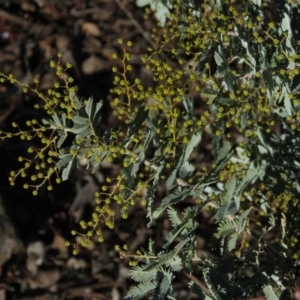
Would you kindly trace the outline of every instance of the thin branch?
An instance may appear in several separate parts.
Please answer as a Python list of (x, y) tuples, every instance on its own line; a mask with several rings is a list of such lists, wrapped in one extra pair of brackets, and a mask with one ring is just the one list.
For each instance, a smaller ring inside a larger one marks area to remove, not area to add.
[(137, 21), (129, 10), (125, 7), (124, 3), (123, 3), (119, 0), (115, 0), (118, 5), (120, 8), (132, 22), (133, 24), (145, 39), (151, 46), (154, 50), (155, 48), (156, 50), (157, 46), (154, 42), (149, 36), (143, 29)]
[[(154, 164), (147, 160), (143, 160), (145, 161), (143, 163), (147, 166), (156, 171), (158, 170), (158, 166)], [(177, 178), (176, 180), (179, 186), (186, 187), (190, 186), (190, 184), (180, 178)], [(139, 156), (132, 151), (131, 151), (128, 149), (126, 149), (126, 154), (130, 156), (135, 158), (137, 161), (139, 158)], [(220, 206), (212, 200), (205, 205), (210, 206), (214, 208), (218, 208)], [(203, 193), (199, 196), (202, 200), (206, 200), (207, 198), (207, 196)], [(235, 217), (232, 215), (228, 213), (227, 216), (228, 219), (233, 220), (234, 220)]]

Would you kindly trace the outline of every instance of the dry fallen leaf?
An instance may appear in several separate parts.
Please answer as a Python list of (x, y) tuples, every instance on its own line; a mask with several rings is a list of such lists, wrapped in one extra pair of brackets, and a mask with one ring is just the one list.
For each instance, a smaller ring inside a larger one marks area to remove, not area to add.
[(71, 41), (70, 38), (65, 35), (59, 34), (55, 36), (55, 43), (58, 51), (62, 52), (63, 53), (69, 49), (70, 49), (71, 45)]
[(57, 80), (57, 78), (55, 74), (51, 73), (46, 73), (40, 80), (39, 84), (39, 88), (42, 90), (46, 90), (52, 88)]
[(95, 55), (91, 55), (90, 57), (83, 61), (81, 68), (83, 73), (87, 75), (90, 75), (103, 70), (107, 69), (108, 65), (108, 64), (106, 61), (99, 58)]
[(83, 269), (88, 268), (88, 265), (86, 261), (82, 259), (73, 257), (72, 257), (67, 261), (66, 265), (67, 267), (75, 270)]
[(2, 288), (1, 290), (0, 288), (0, 300), (6, 300), (6, 290)]
[(93, 202), (95, 193), (99, 188), (98, 183), (97, 185), (91, 177), (90, 180), (83, 186), (81, 186), (78, 181), (76, 185), (77, 192), (76, 196), (69, 210), (69, 215), (73, 216), (74, 217), (76, 221), (80, 221), (85, 205)]
[(86, 37), (83, 42), (83, 46), (82, 51), (88, 53), (92, 54), (95, 53), (102, 53), (101, 48), (102, 50), (102, 43), (99, 41), (100, 40), (94, 37), (90, 36), (88, 37)]
[(81, 25), (81, 29), (83, 33), (87, 36), (95, 36), (99, 37), (101, 34), (101, 32), (99, 28), (95, 23), (89, 22), (83, 22)]
[(101, 52), (102, 55), (109, 60), (113, 59), (112, 58), (113, 53), (116, 53), (117, 52), (116, 49), (115, 49), (112, 47), (106, 47), (102, 49)]
[(56, 268), (52, 268), (54, 269), (43, 270), (39, 270), (36, 277), (34, 278), (27, 278), (24, 283), (31, 289), (46, 288), (50, 288), (54, 286), (56, 282), (60, 279), (61, 275), (61, 272)]
[(93, 10), (92, 19), (97, 20), (101, 20), (101, 22), (108, 20), (111, 20), (112, 15), (113, 15), (118, 8), (116, 1), (106, 0), (101, 0), (101, 9), (95, 10), (95, 9)]
[(38, 271), (38, 267), (42, 265), (44, 261), (45, 255), (45, 248), (44, 244), (40, 241), (35, 241), (37, 242), (30, 243), (27, 248), (26, 253), (27, 251), (27, 258), (26, 262), (27, 268), (31, 275), (31, 276), (35, 277), (37, 275)]
[(21, 5), (22, 10), (30, 12), (34, 12), (36, 11), (36, 7), (31, 3), (28, 1), (23, 1), (22, 0)]
[(66, 240), (59, 234), (55, 231), (54, 232), (54, 238), (50, 247), (51, 248), (57, 249), (60, 253), (61, 256), (66, 258), (67, 256), (68, 258), (68, 249), (65, 244)]
[(10, 220), (8, 216), (6, 214), (4, 209), (2, 205), (2, 200), (0, 197), (0, 268), (6, 261), (10, 259), (12, 255), (17, 253), (21, 250), (22, 246), (21, 242), (16, 235), (13, 225)]
[(121, 297), (120, 293), (116, 287), (113, 287), (111, 292), (111, 296), (112, 300), (120, 300), (121, 298)]
[(52, 48), (53, 39), (54, 38), (50, 37), (39, 41), (38, 46), (39, 44), (40, 49), (44, 54), (45, 58), (48, 60), (52, 59), (54, 57), (55, 53), (56, 50)]

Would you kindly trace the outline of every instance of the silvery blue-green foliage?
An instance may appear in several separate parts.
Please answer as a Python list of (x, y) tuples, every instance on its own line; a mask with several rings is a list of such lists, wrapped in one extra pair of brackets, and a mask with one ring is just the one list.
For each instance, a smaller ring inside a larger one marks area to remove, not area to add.
[(172, 1), (168, 0), (136, 0), (136, 5), (140, 7), (144, 7), (145, 6), (150, 5), (151, 10), (155, 12), (155, 16), (159, 23), (163, 26), (165, 25), (166, 19), (170, 17), (170, 11), (172, 8)]
[[(212, 39), (208, 46), (198, 58), (196, 70), (205, 76), (204, 66), (213, 59), (217, 68), (213, 78), (202, 91), (202, 96), (207, 98), (212, 110), (217, 112), (220, 107), (226, 112), (234, 108), (237, 113), (234, 121), (244, 134), (244, 152), (247, 152), (247, 159), (236, 159), (234, 164), (240, 164), (233, 175), (228, 179), (214, 204), (215, 210), (214, 218), (218, 226), (215, 236), (220, 242), (220, 258), (216, 260), (204, 259), (200, 269), (209, 292), (203, 291), (193, 283), (189, 284), (191, 289), (201, 299), (246, 299), (262, 293), (266, 299), (290, 299), (296, 265), (291, 256), (290, 251), (295, 251), (299, 244), (298, 228), (300, 223), (299, 214), (299, 139), (300, 133), (297, 126), (299, 107), (298, 93), (299, 79), (299, 57), (295, 54), (299, 52), (299, 5), (291, 1), (274, 2), (271, 7), (268, 2), (254, 0), (244, 5), (239, 14), (240, 21), (234, 25), (229, 33), (220, 29), (217, 34), (220, 42)], [(194, 166), (187, 160), (191, 152), (187, 151), (178, 157), (177, 165), (166, 181), (166, 187), (171, 191), (156, 210), (147, 213), (151, 220), (150, 224), (166, 210), (173, 227), (167, 238), (165, 252), (179, 235), (181, 241), (174, 249), (180, 245), (182, 251), (177, 253), (182, 260), (182, 270), (193, 271), (193, 234), (198, 225), (192, 221), (211, 200), (203, 191), (207, 185), (204, 177), (197, 184), (186, 185), (179, 181), (180, 169), (193, 176)], [(173, 206), (187, 197), (195, 197), (195, 191), (202, 201), (201, 205), (189, 208), (186, 212), (179, 214)], [(226, 168), (227, 156), (231, 151), (227, 151), (223, 156), (225, 160), (217, 159), (215, 171), (209, 175), (217, 181), (210, 181), (208, 185), (217, 184), (218, 172)], [(225, 17), (216, 20), (221, 28), (226, 25), (226, 14), (229, 14), (225, 1), (216, 1), (218, 14)], [(221, 146), (223, 138), (215, 136), (213, 152), (216, 158), (225, 150)], [(252, 223), (258, 210), (266, 215), (264, 222)], [(276, 229), (279, 233), (272, 243), (265, 242), (265, 237)], [(243, 249), (241, 242), (247, 234), (252, 240), (250, 245)], [(219, 118), (219, 127), (225, 128), (226, 118)], [(239, 103), (238, 96), (242, 92), (247, 101)], [(196, 16), (193, 5), (191, 10), (184, 10), (185, 14), (192, 13)], [(271, 42), (266, 43), (261, 36), (262, 32), (266, 34), (265, 39), (269, 38)], [(182, 35), (188, 35), (183, 23), (181, 29)], [(143, 267), (152, 266), (153, 262), (148, 261)], [(236, 260), (232, 255), (233, 250), (238, 254)], [(270, 125), (278, 127), (277, 131), (270, 129)], [(191, 146), (196, 136), (191, 136)], [(256, 35), (255, 25), (260, 31)], [(170, 259), (174, 254), (170, 248)], [(274, 201), (277, 208), (271, 208)], [(246, 109), (238, 109), (241, 104)], [(134, 298), (134, 290), (130, 296)], [(156, 254), (158, 260), (160, 255)]]
[[(171, 18), (171, 12), (173, 7), (173, 3), (174, 3), (178, 2), (174, 0), (136, 0), (136, 5), (140, 7), (148, 6), (149, 5), (151, 10), (155, 12), (155, 16), (159, 23), (162, 27), (165, 25), (167, 19)], [(201, 13), (200, 12), (197, 8), (198, 3), (194, 0), (183, 0), (181, 4), (187, 9), (191, 9), (192, 10), (192, 14), (200, 18)], [(219, 9), (221, 6), (221, 1), (219, 0), (212, 0), (211, 4), (215, 3), (215, 4)]]
[[(69, 95), (74, 99), (77, 111), (76, 115), (73, 117), (72, 122), (68, 121), (65, 113), (62, 114), (54, 113), (51, 120), (43, 120), (43, 123), (50, 129), (56, 129), (59, 136), (57, 143), (57, 146), (60, 151), (59, 159), (55, 167), (62, 171), (62, 179), (67, 180), (71, 171), (75, 166), (78, 167), (79, 160), (87, 155), (90, 149), (93, 148), (91, 141), (92, 136), (98, 136), (101, 134), (97, 128), (101, 120), (101, 116), (99, 112), (102, 106), (102, 101), (95, 103), (91, 97), (87, 102), (86, 105), (83, 105), (83, 99), (80, 99), (74, 94)], [(98, 169), (104, 158), (108, 155), (108, 151), (102, 151), (95, 149), (87, 162), (89, 167), (91, 165), (94, 173)], [(74, 134), (74, 142), (72, 146), (66, 147), (61, 147), (69, 134)], [(107, 134), (103, 136), (103, 141), (109, 141), (111, 137)], [(80, 145), (75, 142), (76, 140), (84, 142)]]

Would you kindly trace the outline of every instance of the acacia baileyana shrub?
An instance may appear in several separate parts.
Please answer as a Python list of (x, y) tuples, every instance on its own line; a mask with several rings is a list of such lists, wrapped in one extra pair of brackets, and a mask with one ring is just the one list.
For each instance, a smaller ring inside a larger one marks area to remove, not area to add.
[[(20, 170), (11, 172), (9, 180), (12, 186), (18, 176), (24, 177), (28, 168), (34, 167), (36, 172), (23, 187), (32, 189), (35, 195), (44, 183), (51, 189), (53, 180), (67, 180), (72, 170), (83, 157), (92, 171), (98, 170), (103, 160), (123, 162), (122, 173), (115, 178), (107, 178), (106, 183), (96, 195), (96, 207), (90, 222), (80, 222), (85, 234), (81, 235), (81, 246), (88, 246), (95, 235), (103, 242), (100, 222), (113, 229), (115, 212), (110, 204), (117, 203), (123, 218), (127, 218), (128, 208), (138, 203), (147, 207), (149, 227), (164, 213), (173, 225), (163, 247), (158, 251), (150, 239), (148, 248), (131, 257), (131, 276), (137, 286), (130, 290), (125, 299), (143, 298), (151, 294), (154, 299), (174, 299), (172, 281), (178, 273), (196, 273), (205, 284), (201, 285), (192, 280), (188, 286), (199, 299), (245, 299), (261, 295), (268, 299), (289, 299), (293, 291), (300, 252), (299, 244), (300, 154), (299, 49), (300, 7), (297, 1), (239, 1), (238, 5), (220, 0), (196, 8), (191, 0), (173, 5), (173, 13), (163, 29), (154, 29), (153, 36), (158, 49), (149, 49), (142, 60), (153, 76), (154, 87), (146, 87), (140, 78), (130, 79), (130, 42), (119, 41), (123, 53), (112, 55), (122, 67), (114, 68), (115, 78), (114, 98), (110, 104), (123, 129), (101, 130), (101, 102), (77, 98), (71, 79), (66, 77), (64, 68), (57, 62), (50, 62), (60, 80), (46, 95), (23, 84), (24, 91), (34, 91), (45, 102), (39, 109), (46, 110), (50, 116), (41, 123), (35, 120), (27, 120), (28, 130), (20, 130), (15, 133), (1, 132), (1, 140), (17, 136), (23, 139), (39, 138), (44, 146), (38, 149), (30, 148), (32, 159), (18, 158), (25, 163)], [(196, 235), (199, 217), (207, 209), (211, 210), (211, 222), (217, 225), (213, 240), (214, 256), (208, 256), (198, 251)], [(204, 138), (212, 144), (212, 165), (205, 170), (199, 170), (190, 158), (193, 152), (200, 150)], [(167, 192), (165, 199), (156, 199), (157, 185), (164, 185)], [(1, 75), (1, 81), (17, 82), (13, 75)], [(64, 142), (67, 137), (74, 137), (72, 145), (64, 148)], [(188, 199), (186, 210), (179, 210), (177, 204)], [(79, 245), (72, 245), (76, 254)], [(129, 254), (120, 250), (122, 257)]]

